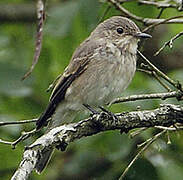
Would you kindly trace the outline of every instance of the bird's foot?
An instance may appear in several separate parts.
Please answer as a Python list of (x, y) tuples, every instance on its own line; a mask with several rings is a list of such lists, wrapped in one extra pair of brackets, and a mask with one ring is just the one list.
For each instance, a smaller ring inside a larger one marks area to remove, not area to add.
[[(99, 107), (102, 111), (106, 113), (110, 116), (112, 116), (113, 120), (117, 122), (119, 120), (117, 116), (113, 113), (109, 111), (103, 107), (101, 106), (99, 106)], [(126, 129), (124, 131), (124, 129), (120, 129), (120, 134), (124, 133), (128, 133), (130, 131)], [(125, 112), (124, 114), (126, 114)], [(123, 114), (123, 113), (122, 112), (122, 114)]]
[(105, 107), (100, 106), (99, 107), (102, 111), (106, 113), (110, 116), (112, 116), (112, 118), (116, 121), (118, 121), (118, 117), (113, 113), (104, 108)]
[(101, 121), (99, 121), (94, 118), (92, 118), (94, 115), (98, 115), (102, 112), (99, 112), (91, 107), (91, 106), (87, 104), (83, 104), (84, 106), (85, 107), (91, 112), (90, 117), (91, 115), (91, 121), (89, 122), (91, 122), (90, 126), (93, 128), (97, 129), (97, 131), (100, 131), (103, 127), (101, 123), (99, 122)]
[(87, 104), (83, 104), (84, 107), (88, 109), (91, 113), (91, 117), (92, 116), (96, 114), (99, 114), (99, 112), (94, 109), (89, 105)]

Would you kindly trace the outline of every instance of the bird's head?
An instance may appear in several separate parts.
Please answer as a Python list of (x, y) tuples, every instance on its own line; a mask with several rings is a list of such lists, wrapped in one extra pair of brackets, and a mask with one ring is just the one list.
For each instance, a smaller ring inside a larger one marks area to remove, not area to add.
[(127, 18), (119, 16), (114, 16), (110, 18), (99, 24), (96, 28), (91, 34), (92, 37), (95, 38), (106, 39), (104, 40), (109, 41), (115, 44), (120, 47), (129, 46), (135, 50), (136, 51), (138, 41), (142, 38), (150, 38), (151, 36), (151, 35), (144, 33), (142, 33), (136, 24), (131, 20)]

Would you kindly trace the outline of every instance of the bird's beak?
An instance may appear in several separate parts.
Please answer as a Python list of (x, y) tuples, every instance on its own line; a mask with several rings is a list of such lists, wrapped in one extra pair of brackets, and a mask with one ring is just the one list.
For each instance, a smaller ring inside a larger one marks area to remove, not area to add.
[(135, 37), (140, 38), (151, 38), (152, 36), (146, 33), (138, 32), (139, 33), (135, 34)]

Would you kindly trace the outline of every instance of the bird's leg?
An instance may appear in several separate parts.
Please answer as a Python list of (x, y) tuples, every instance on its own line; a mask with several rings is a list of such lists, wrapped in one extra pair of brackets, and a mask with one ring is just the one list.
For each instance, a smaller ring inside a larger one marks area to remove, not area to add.
[[(96, 120), (94, 119), (96, 118), (92, 118), (90, 122), (91, 122), (90, 126), (99, 131), (102, 131), (100, 130), (104, 127), (103, 126), (100, 121)], [(94, 109), (89, 105), (87, 104), (83, 104), (83, 106), (87, 108), (91, 113), (90, 116), (92, 117), (94, 115), (100, 115), (100, 112), (99, 112)]]
[(99, 114), (99, 112), (94, 109), (89, 105), (87, 104), (83, 104), (84, 107), (88, 109), (91, 113), (92, 115), (97, 114)]
[(102, 106), (99, 106), (100, 109), (109, 115), (112, 116), (113, 119), (117, 121), (118, 119), (118, 117), (113, 113), (109, 111)]

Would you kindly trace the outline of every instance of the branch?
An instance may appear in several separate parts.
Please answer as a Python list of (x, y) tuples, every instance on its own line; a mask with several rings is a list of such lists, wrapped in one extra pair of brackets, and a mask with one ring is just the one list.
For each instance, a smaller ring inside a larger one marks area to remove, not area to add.
[[(183, 15), (178, 15), (180, 16), (175, 16), (165, 19), (158, 19), (156, 20), (160, 20), (151, 24), (147, 27), (145, 29), (144, 28), (142, 32), (144, 32), (148, 31), (148, 30), (153, 28), (161, 24), (167, 24), (178, 23), (180, 23), (175, 21), (179, 20), (180, 17), (182, 22), (183, 21), (182, 17), (183, 19)], [(146, 23), (145, 23), (146, 25), (148, 24)]]
[[(154, 70), (147, 65), (146, 65), (143, 63), (141, 63), (140, 66), (143, 67), (144, 67), (145, 69), (137, 68), (137, 71), (146, 73), (151, 76), (155, 78), (159, 83), (159, 84), (165, 88), (168, 92), (171, 92), (172, 91), (170, 87), (166, 84), (162, 80), (157, 74)], [(147, 68), (149, 69), (146, 69), (146, 66)]]
[(108, 0), (108, 2), (109, 2), (117, 9), (122, 12), (122, 13), (128, 17), (130, 17), (130, 18), (138, 21), (146, 25), (159, 24), (157, 25), (161, 24), (165, 24), (180, 23), (182, 24), (183, 23), (183, 19), (178, 19), (176, 16), (174, 20), (173, 16), (172, 19), (168, 20), (164, 19), (160, 19), (146, 18), (141, 17), (134, 14), (128, 11), (128, 10), (121, 6), (122, 5), (118, 2), (116, 1), (118, 0)]
[(158, 8), (177, 8), (180, 6), (177, 4), (171, 4), (163, 2), (158, 2), (148, 1), (142, 0), (138, 0), (139, 4), (152, 5), (157, 7)]
[(31, 136), (37, 132), (36, 129), (33, 129), (33, 130), (25, 132), (23, 132), (25, 131), (21, 132), (21, 136), (19, 138), (12, 142), (8, 141), (7, 141), (0, 139), (0, 143), (7, 144), (7, 145), (11, 145), (13, 150), (14, 148), (15, 150), (16, 145), (22, 141), (26, 140), (27, 139)]
[(170, 78), (165, 74), (161, 71), (147, 59), (138, 49), (137, 52), (140, 56), (147, 64), (148, 66), (154, 70), (157, 74), (157, 75), (161, 77), (168, 82), (173, 86), (179, 90), (182, 91), (182, 86), (178, 81), (174, 81), (174, 80)]
[(180, 91), (171, 91), (173, 92), (161, 93), (147, 94), (133, 95), (125, 97), (121, 97), (113, 100), (110, 104), (110, 105), (113, 104), (125, 102), (140, 100), (151, 99), (160, 99), (164, 100), (168, 98), (171, 98), (176, 97), (177, 99), (181, 99), (181, 98), (183, 95), (183, 93)]
[(149, 140), (145, 146), (139, 151), (129, 164), (124, 171), (120, 177), (119, 180), (122, 180), (125, 176), (127, 173), (129, 169), (140, 156), (151, 144), (163, 134), (168, 130), (164, 130), (154, 136), (153, 137), (153, 138)]
[(26, 79), (32, 72), (39, 59), (40, 54), (42, 45), (43, 33), (43, 27), (45, 19), (45, 11), (44, 2), (41, 0), (37, 0), (37, 16), (38, 22), (37, 29), (36, 40), (36, 44), (33, 60), (32, 64), (27, 73), (23, 76), (22, 80)]
[(92, 115), (92, 117), (73, 124), (64, 125), (53, 129), (49, 132), (38, 139), (32, 144), (26, 148), (24, 153), (23, 158), (17, 170), (13, 176), (11, 180), (17, 180), (22, 179), (26, 180), (34, 169), (36, 164), (39, 160), (39, 158), (43, 152), (43, 151), (51, 149), (56, 147), (63, 151), (64, 151), (69, 144), (74, 141), (83, 137), (94, 135), (104, 131), (113, 130), (120, 130), (122, 134), (124, 131), (126, 134), (129, 130), (137, 128), (146, 127), (150, 127), (161, 126), (168, 127), (177, 123), (183, 123), (183, 107), (177, 105), (165, 104), (159, 108), (152, 110), (137, 111), (131, 112), (126, 112), (118, 114), (112, 115), (111, 113), (101, 112), (102, 113)]
[(181, 36), (183, 35), (183, 31), (177, 34), (172, 38), (168, 41), (164, 43), (164, 45), (153, 55), (155, 56), (159, 55), (160, 52), (167, 46), (169, 46), (170, 50), (173, 46), (173, 42)]
[(36, 119), (26, 120), (16, 121), (4, 122), (0, 122), (0, 126), (13, 125), (19, 124), (23, 124), (35, 122), (37, 121), (37, 117)]

